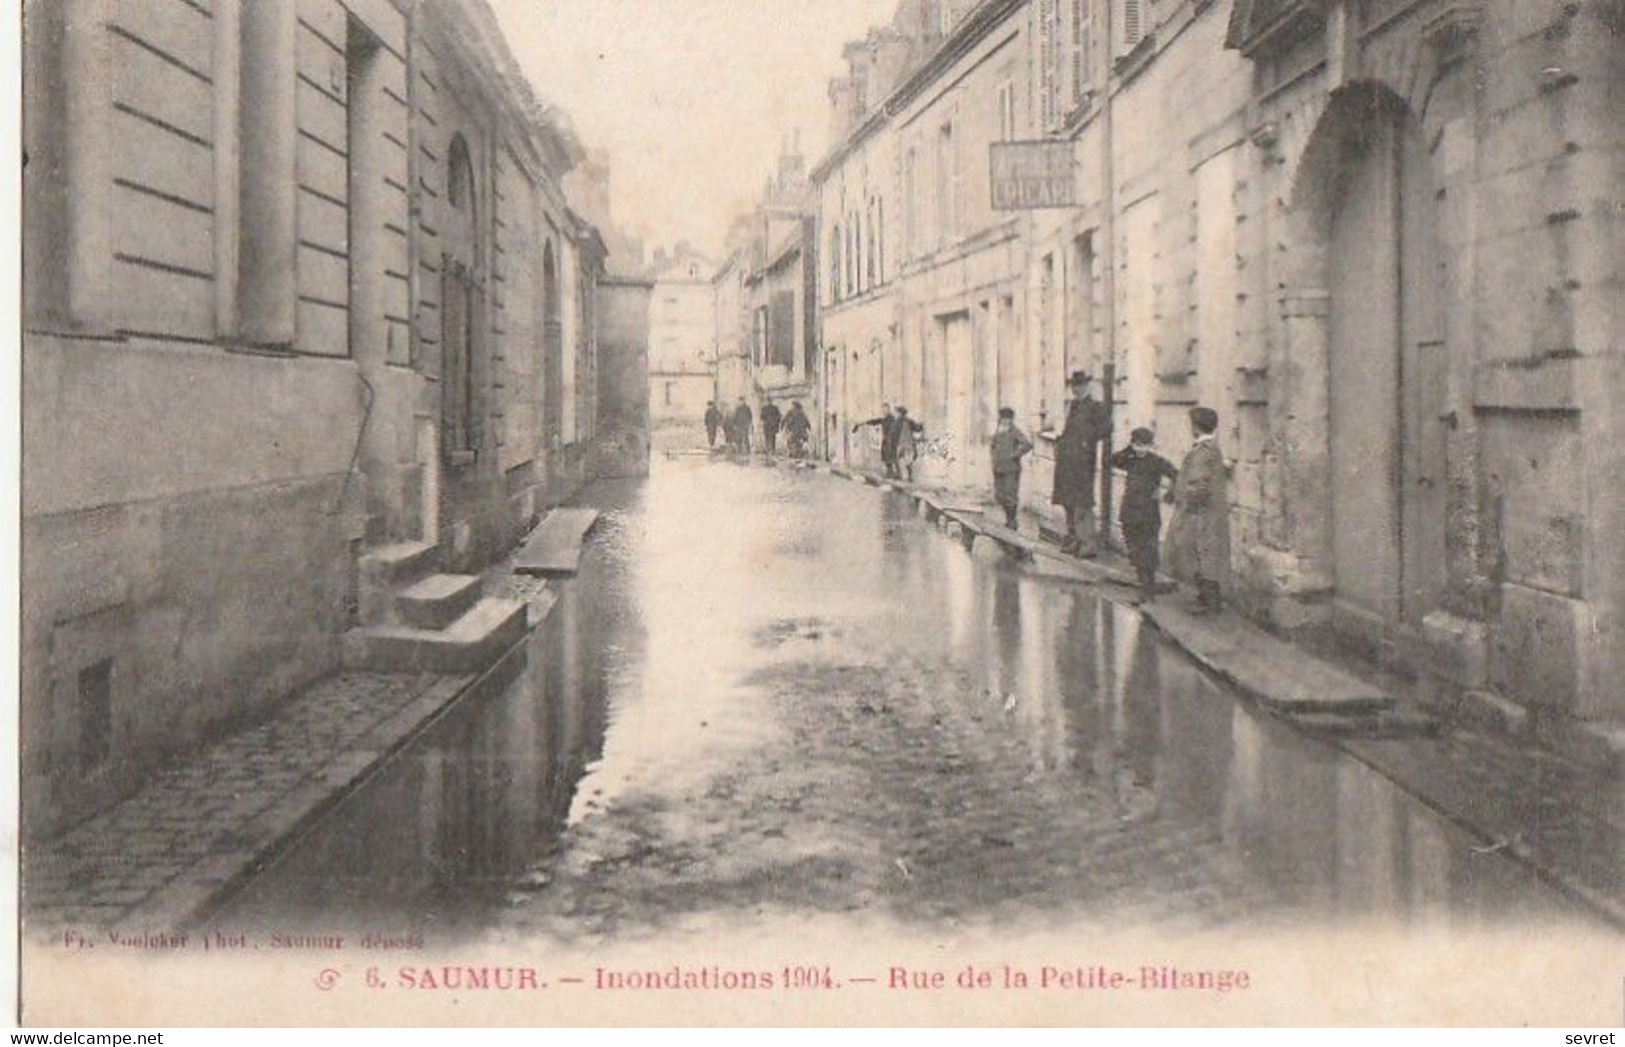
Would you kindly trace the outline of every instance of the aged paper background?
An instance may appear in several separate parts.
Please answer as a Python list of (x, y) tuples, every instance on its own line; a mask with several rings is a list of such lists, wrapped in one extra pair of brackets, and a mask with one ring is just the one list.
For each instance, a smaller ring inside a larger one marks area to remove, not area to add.
[[(1263, 923), (1205, 935), (1143, 934), (1080, 925), (932, 931), (888, 922), (739, 913), (692, 934), (677, 930), (636, 943), (572, 949), (546, 940), (509, 940), (451, 949), (431, 938), (423, 952), (287, 951), (228, 954), (98, 947), (85, 951), (55, 939), (24, 941), (19, 949), (23, 1022), (41, 1026), (310, 1025), (935, 1025), (1264, 1025), (1613, 1026), (1625, 1021), (1625, 955), (1619, 935), (1598, 927), (1534, 923), (1465, 930), (1445, 925)], [(602, 990), (560, 983), (559, 978), (593, 979), (598, 969), (663, 972), (673, 968), (776, 972), (788, 965), (830, 966), (837, 978), (870, 977), (877, 982), (827, 990)], [(1249, 986), (1226, 993), (1000, 987), (1008, 969), (1023, 971), (1036, 983), (1043, 969), (1073, 970), (1097, 965), (1123, 970), (1162, 965), (1246, 971)], [(533, 990), (428, 990), (403, 987), (398, 970), (448, 967), (532, 968), (547, 987)], [(7, 696), (4, 780), (16, 782), (17, 705)], [(642, 84), (600, 84), (608, 107), (646, 105)], [(893, 967), (943, 978), (941, 989), (886, 988)], [(671, 199), (641, 200), (634, 189), (616, 205), (625, 215), (672, 206)], [(6, 849), (16, 841), (16, 796), (6, 789)], [(988, 975), (994, 987), (965, 989), (957, 981), (968, 968)], [(711, 595), (723, 604), (751, 598), (743, 584)], [(20, 141), (13, 106), (7, 105), (0, 136)], [(13, 603), (6, 608), (8, 660), (17, 650)], [(15, 868), (9, 853), (1, 885), (14, 901)], [(687, 594), (671, 592), (662, 614), (679, 614)], [(18, 309), (9, 259), (4, 307)], [(15, 473), (6, 472), (7, 509), (15, 508)], [(686, 64), (696, 79), (707, 75), (702, 55)], [(640, 38), (637, 46), (657, 52), (663, 41)], [(10, 539), (18, 517), (7, 511), (4, 532)], [(367, 985), (373, 967), (387, 985)], [(7, 187), (7, 218), (18, 200)], [(7, 371), (7, 401), (18, 391)], [(810, 64), (827, 68), (829, 54)]]

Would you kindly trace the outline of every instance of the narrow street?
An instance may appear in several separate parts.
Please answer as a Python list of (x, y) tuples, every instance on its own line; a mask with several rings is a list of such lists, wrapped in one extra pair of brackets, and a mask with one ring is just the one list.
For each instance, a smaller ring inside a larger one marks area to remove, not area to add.
[(504, 934), (586, 943), (695, 931), (741, 917), (769, 935), (778, 916), (877, 916), (923, 927), (1040, 927), (1058, 922), (1183, 928), (1390, 917), (1455, 925), (1577, 914), (1568, 901), (1518, 864), (1476, 842), (1356, 760), (1266, 717), (1210, 679), (1130, 610), (1081, 587), (1029, 575), (1013, 564), (974, 557), (918, 518), (909, 499), (790, 467), (658, 455), (649, 480), (594, 484), (581, 500), (604, 510), (579, 577), (563, 583), (548, 621), (424, 736), (253, 879), (215, 921), (219, 926), (358, 930), (441, 941)]

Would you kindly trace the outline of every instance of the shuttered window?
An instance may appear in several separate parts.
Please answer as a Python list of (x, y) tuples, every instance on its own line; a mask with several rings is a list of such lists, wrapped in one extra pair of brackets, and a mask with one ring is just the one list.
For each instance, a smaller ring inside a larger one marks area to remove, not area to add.
[(1145, 0), (1121, 0), (1121, 28), (1119, 54), (1126, 53), (1138, 45), (1145, 35), (1144, 16)]
[(794, 292), (784, 291), (773, 293), (770, 303), (767, 363), (792, 368), (794, 363), (795, 311)]
[(1072, 104), (1076, 106), (1082, 103), (1086, 95), (1093, 86), (1094, 8), (1095, 0), (1074, 0), (1072, 34)]
[(842, 229), (838, 222), (833, 228), (831, 238), (830, 285), (830, 296), (832, 301), (839, 301), (842, 297), (842, 260), (843, 256)]
[(1007, 80), (998, 85), (996, 99), (998, 115), (999, 141), (1012, 141), (1016, 139), (1016, 108), (1014, 82)]
[(1044, 130), (1053, 127), (1060, 115), (1060, 83), (1061, 73), (1060, 50), (1061, 38), (1059, 20), (1061, 0), (1040, 0), (1038, 9), (1040, 86), (1040, 117)]
[(867, 285), (872, 288), (878, 282), (877, 263), (877, 237), (876, 204), (875, 199), (871, 197), (868, 210), (866, 254), (867, 272)]

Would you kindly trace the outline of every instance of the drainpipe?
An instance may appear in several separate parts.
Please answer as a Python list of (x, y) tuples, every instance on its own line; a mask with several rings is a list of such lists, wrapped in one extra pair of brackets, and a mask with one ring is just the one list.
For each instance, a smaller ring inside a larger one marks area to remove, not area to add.
[[(1101, 118), (1101, 152), (1102, 206), (1101, 231), (1102, 249), (1096, 255), (1102, 259), (1102, 322), (1105, 332), (1106, 359), (1102, 368), (1103, 399), (1108, 412), (1114, 412), (1116, 393), (1115, 389), (1118, 357), (1118, 326), (1116, 322), (1115, 276), (1116, 272), (1114, 148), (1113, 111), (1115, 92), (1113, 82), (1113, 6), (1108, 4), (1103, 33), (1105, 82)], [(1109, 439), (1098, 449), (1104, 460), (1097, 472), (1100, 491), (1097, 525), (1103, 541), (1110, 545), (1113, 498), (1113, 477), (1108, 462), (1113, 440)]]

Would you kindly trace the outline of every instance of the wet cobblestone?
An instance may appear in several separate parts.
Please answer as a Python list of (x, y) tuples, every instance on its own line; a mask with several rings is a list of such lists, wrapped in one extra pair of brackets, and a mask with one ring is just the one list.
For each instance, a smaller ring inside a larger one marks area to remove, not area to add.
[[(1160, 809), (1131, 786), (1081, 790), (1073, 779), (1034, 773), (1036, 753), (1002, 697), (979, 692), (968, 675), (914, 660), (836, 665), (792, 658), (749, 679), (783, 729), (761, 747), (679, 787), (661, 781), (604, 803), (588, 799), (585, 815), (542, 866), (545, 885), (502, 921), (508, 929), (592, 941), (655, 932), (698, 916), (726, 911), (781, 910), (877, 914), (925, 923), (1023, 925), (1068, 918), (1105, 925), (1123, 922), (1195, 929), (1245, 918), (1255, 923), (1282, 907), (1227, 853), (1217, 829)], [(777, 630), (802, 636), (785, 648), (841, 641), (819, 622), (780, 622)]]

